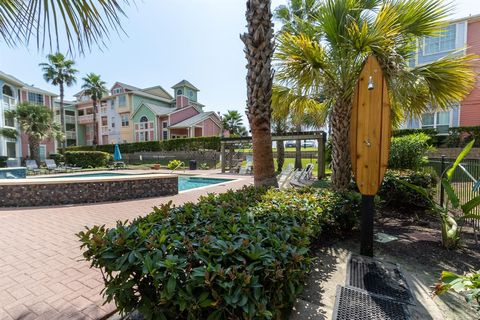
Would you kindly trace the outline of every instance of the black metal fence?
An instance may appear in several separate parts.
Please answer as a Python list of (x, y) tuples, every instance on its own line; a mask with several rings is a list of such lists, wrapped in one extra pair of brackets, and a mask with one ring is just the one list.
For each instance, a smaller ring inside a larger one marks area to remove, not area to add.
[[(480, 159), (463, 159), (454, 172), (452, 179), (451, 184), (460, 201), (461, 206), (473, 198), (480, 195), (480, 190), (475, 190), (474, 187), (480, 176)], [(430, 167), (441, 177), (456, 160), (443, 157), (442, 158), (430, 159), (428, 166)], [(446, 195), (440, 181), (437, 185), (436, 199), (442, 206), (446, 200)], [(473, 209), (471, 214), (480, 214), (480, 206)], [(476, 220), (474, 222), (476, 228), (480, 227), (480, 221)]]

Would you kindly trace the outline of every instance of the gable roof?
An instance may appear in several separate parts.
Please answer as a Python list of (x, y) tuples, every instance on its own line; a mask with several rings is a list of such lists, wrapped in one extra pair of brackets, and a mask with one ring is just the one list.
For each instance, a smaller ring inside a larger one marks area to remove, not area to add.
[(120, 82), (114, 82), (116, 83), (112, 86), (110, 91), (117, 85), (118, 85), (124, 88), (125, 89), (132, 91), (142, 90), (140, 88), (130, 85)]
[(180, 81), (180, 82), (173, 86), (171, 87), (174, 89), (178, 87), (183, 87), (185, 86), (190, 88), (196, 91), (201, 91), (192, 84), (189, 81), (185, 80)]
[(212, 111), (208, 112), (204, 112), (196, 115), (190, 118), (184, 120), (178, 123), (171, 126), (168, 127), (170, 128), (181, 128), (190, 127), (203, 121), (209, 118), (213, 115), (214, 115), (215, 117), (216, 113)]
[[(168, 99), (173, 99), (173, 98), (162, 86), (158, 85), (156, 86), (154, 86), (143, 89), (141, 91), (151, 94), (160, 96), (161, 97)], [(159, 94), (154, 92), (159, 92), (157, 91), (161, 92)]]
[(27, 91), (41, 94), (50, 96), (57, 97), (58, 95), (58, 94), (47, 91), (33, 86), (28, 85), (24, 85), (22, 88), (22, 89)]
[(149, 98), (162, 101), (169, 103), (173, 102), (172, 101), (172, 99), (168, 99), (160, 96), (154, 95), (140, 90), (136, 90), (134, 91), (128, 92), (128, 94), (134, 94), (148, 98)]
[(172, 110), (172, 108), (154, 105), (154, 104), (142, 102), (137, 109), (132, 115), (131, 117), (133, 118), (133, 117), (141, 108), (143, 106), (147, 107), (148, 109), (152, 111), (155, 115), (160, 116), (169, 114)]
[(24, 86), (25, 84), (25, 83), (15, 77), (1, 71), (0, 72), (0, 79), (3, 79), (17, 86)]

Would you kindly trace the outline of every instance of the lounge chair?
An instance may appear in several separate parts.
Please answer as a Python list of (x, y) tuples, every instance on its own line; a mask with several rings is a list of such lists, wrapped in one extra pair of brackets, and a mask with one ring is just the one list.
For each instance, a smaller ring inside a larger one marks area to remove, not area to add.
[(279, 188), (282, 189), (286, 187), (289, 183), (289, 182), (295, 171), (292, 164), (290, 164), (277, 176), (277, 180)]
[(290, 181), (290, 185), (297, 187), (302, 187), (311, 185), (313, 182), (313, 178), (312, 180), (314, 165), (310, 163), (302, 170), (297, 172)]
[(58, 167), (53, 159), (45, 159), (45, 164), (49, 172), (61, 172), (65, 170), (66, 169)]
[(26, 163), (27, 170), (28, 172), (32, 172), (33, 174), (37, 174), (41, 172), (40, 168), (39, 168), (37, 163), (36, 160), (26, 160), (25, 165)]
[(241, 166), (239, 172), (240, 175), (251, 174), (253, 170), (253, 156), (248, 155), (246, 158), (246, 164), (245, 166)]

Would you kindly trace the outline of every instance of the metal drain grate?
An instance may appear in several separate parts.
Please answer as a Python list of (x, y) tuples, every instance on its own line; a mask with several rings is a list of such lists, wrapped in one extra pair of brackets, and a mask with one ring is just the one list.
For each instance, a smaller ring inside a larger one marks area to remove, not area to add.
[(397, 302), (374, 295), (358, 289), (349, 287), (337, 286), (335, 306), (333, 313), (333, 320), (410, 320), (410, 315), (405, 304)]
[(352, 255), (349, 260), (347, 268), (347, 279), (346, 284), (350, 286), (362, 289), (374, 294), (383, 296), (403, 303), (414, 304), (414, 300), (408, 285), (397, 265), (388, 263), (384, 263), (367, 257)]

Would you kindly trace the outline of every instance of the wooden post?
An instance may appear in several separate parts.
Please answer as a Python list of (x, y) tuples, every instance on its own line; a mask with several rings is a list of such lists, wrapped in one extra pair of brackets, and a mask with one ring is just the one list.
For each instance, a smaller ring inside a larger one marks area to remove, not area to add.
[(224, 173), (225, 173), (226, 170), (225, 169), (226, 164), (225, 153), (225, 144), (222, 140), (221, 145), (221, 172)]
[(319, 180), (325, 177), (325, 133), (322, 132), (322, 138), (317, 140), (318, 141), (317, 162), (318, 167), (318, 171), (317, 175)]

